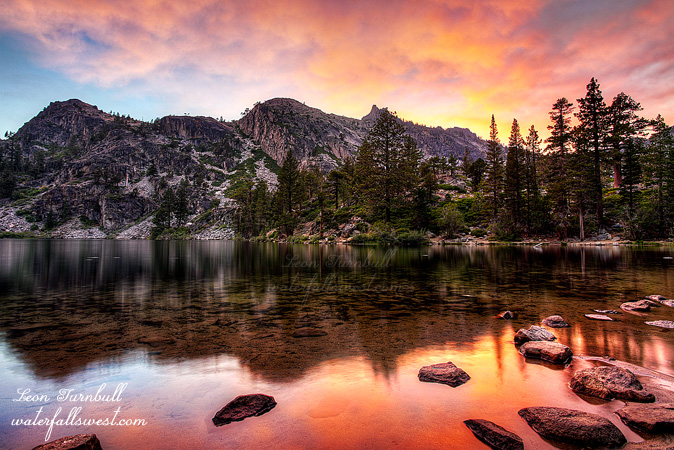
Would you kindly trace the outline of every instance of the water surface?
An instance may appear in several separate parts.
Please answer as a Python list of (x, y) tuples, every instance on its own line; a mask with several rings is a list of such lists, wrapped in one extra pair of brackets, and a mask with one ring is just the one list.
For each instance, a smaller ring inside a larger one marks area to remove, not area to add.
[[(643, 439), (621, 424), (613, 413), (623, 402), (585, 401), (566, 387), (574, 371), (594, 364), (580, 360), (565, 368), (525, 361), (511, 342), (515, 332), (553, 314), (562, 314), (572, 327), (553, 331), (576, 355), (609, 356), (674, 375), (674, 333), (645, 325), (644, 320), (674, 320), (674, 309), (661, 307), (648, 314), (621, 314), (610, 324), (583, 318), (592, 309), (619, 309), (620, 303), (656, 293), (674, 297), (674, 274), (670, 249), (469, 247), (388, 248), (262, 244), (232, 242), (66, 241), (0, 241), (0, 246), (0, 440), (4, 448), (27, 449), (44, 442), (48, 426), (11, 426), (11, 420), (34, 417), (40, 407), (44, 417), (52, 417), (61, 406), (63, 419), (73, 407), (82, 407), (80, 417), (112, 417), (145, 419), (146, 426), (54, 426), (51, 439), (84, 432), (96, 432), (105, 449), (293, 449), (484, 448), (461, 422), (471, 418), (487, 418), (524, 437), (526, 448), (556, 448), (533, 433), (516, 413), (524, 406), (564, 406), (602, 414), (618, 425), (631, 442)], [(265, 415), (217, 428), (210, 421), (215, 412), (238, 395), (259, 392), (275, 396), (278, 406)], [(417, 381), (420, 366), (451, 361), (468, 372), (472, 380), (457, 388)], [(105, 382), (107, 394), (120, 385), (126, 386), (118, 402), (60, 402), (55, 399), (60, 389), (73, 389), (72, 393), (94, 394)], [(51, 397), (20, 403), (18, 389)], [(514, 321), (497, 320), (493, 317), (508, 308), (518, 314)]]

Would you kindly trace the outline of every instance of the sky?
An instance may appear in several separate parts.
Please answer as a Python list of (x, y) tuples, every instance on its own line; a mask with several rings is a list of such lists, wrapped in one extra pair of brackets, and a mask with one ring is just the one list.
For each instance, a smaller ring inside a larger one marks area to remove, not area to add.
[(256, 102), (276, 97), (290, 97), (327, 112), (359, 118), (367, 114), (373, 104), (396, 111), (400, 117), (430, 126), (466, 127), (483, 137), (488, 136), (491, 114), (495, 116), (501, 140), (506, 142), (514, 118), (524, 131), (533, 124), (545, 138), (551, 106), (561, 96), (575, 101), (584, 95), (591, 77), (596, 77), (607, 101), (623, 91), (642, 104), (644, 117), (652, 118), (661, 113), (670, 125), (674, 120), (674, 3), (670, 0), (483, 0), (189, 0), (4, 0), (0, 21), (0, 132), (16, 130), (51, 102), (77, 98), (103, 109), (146, 120), (170, 114), (189, 114), (236, 119)]

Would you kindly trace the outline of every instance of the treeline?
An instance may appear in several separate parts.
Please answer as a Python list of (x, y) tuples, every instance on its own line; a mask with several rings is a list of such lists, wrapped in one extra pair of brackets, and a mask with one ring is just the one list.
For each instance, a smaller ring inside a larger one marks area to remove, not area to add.
[(631, 239), (662, 238), (671, 237), (674, 220), (674, 141), (671, 129), (660, 116), (650, 121), (640, 116), (641, 105), (622, 92), (608, 105), (595, 78), (587, 86), (587, 93), (574, 104), (565, 98), (558, 99), (550, 110), (550, 137), (543, 142), (533, 125), (524, 133), (515, 119), (506, 144), (500, 141), (496, 120), (492, 117), (485, 157), (472, 160), (466, 151), (463, 159), (436, 157), (425, 159), (394, 113), (384, 110), (355, 155), (346, 159), (340, 167), (325, 174), (315, 166), (302, 166), (289, 150), (278, 176), (278, 188), (274, 191), (262, 180), (256, 181), (251, 173), (233, 194), (237, 205), (235, 224), (237, 232), (244, 238), (261, 237), (275, 228), (279, 235), (291, 236), (300, 226), (320, 237), (327, 230), (334, 232), (355, 216), (365, 220), (357, 228), (361, 234), (383, 236), (422, 230), (451, 237), (460, 232), (481, 236), (487, 233), (500, 240), (515, 240), (528, 236), (556, 234), (561, 240), (573, 237), (584, 239), (591, 234), (620, 229)]

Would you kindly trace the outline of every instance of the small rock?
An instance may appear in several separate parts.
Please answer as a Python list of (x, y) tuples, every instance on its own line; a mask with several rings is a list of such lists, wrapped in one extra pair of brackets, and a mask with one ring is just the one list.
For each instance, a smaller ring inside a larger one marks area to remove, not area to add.
[(663, 404), (647, 405), (631, 404), (622, 408), (616, 412), (624, 423), (630, 427), (654, 434), (661, 433), (670, 433), (674, 432), (674, 403), (661, 403)]
[(608, 316), (601, 314), (585, 314), (584, 316), (588, 318), (593, 320), (608, 321), (614, 321), (614, 319)]
[(509, 320), (514, 318), (514, 313), (510, 312), (512, 311), (507, 310), (507, 311), (500, 313), (497, 317), (497, 318)]
[(543, 437), (585, 447), (604, 447), (615, 448), (626, 444), (626, 439), (617, 427), (607, 419), (601, 416), (571, 409), (550, 407), (531, 407), (522, 409), (518, 413), (529, 425), (536, 432)]
[(216, 426), (221, 426), (236, 421), (240, 421), (253, 416), (259, 416), (268, 412), (276, 406), (276, 402), (272, 396), (261, 394), (251, 394), (237, 397), (216, 413), (212, 420)]
[(626, 302), (621, 304), (620, 308), (626, 311), (643, 312), (649, 312), (654, 303), (649, 300), (641, 300), (634, 302)]
[(575, 373), (568, 386), (576, 393), (588, 395), (605, 399), (614, 399), (641, 402), (655, 402), (655, 396), (651, 393), (645, 391), (642, 385), (634, 374), (630, 371), (621, 367), (609, 366), (601, 366), (582, 370)]
[(527, 358), (535, 358), (550, 362), (554, 364), (564, 364), (573, 358), (573, 354), (569, 347), (559, 343), (544, 341), (531, 341), (523, 344), (520, 348), (520, 353)]
[(674, 329), (674, 321), (663, 320), (660, 320), (656, 321), (651, 321), (645, 322), (645, 324), (653, 326), (655, 326), (663, 328)]
[(423, 366), (418, 373), (419, 380), (425, 382), (434, 382), (446, 384), (452, 387), (457, 387), (467, 382), (471, 378), (467, 373), (450, 362), (445, 363), (441, 363), (428, 366)]
[(522, 328), (515, 334), (514, 340), (516, 344), (520, 344), (531, 341), (553, 341), (557, 338), (553, 334), (544, 328), (539, 326), (532, 325), (528, 330)]
[(648, 295), (650, 296), (646, 296), (646, 299), (654, 301), (660, 302), (663, 300), (667, 300), (667, 298), (661, 295)]
[(317, 337), (326, 336), (327, 334), (326, 332), (318, 329), (312, 328), (301, 328), (296, 330), (293, 334), (294, 338)]
[(565, 322), (561, 315), (554, 315), (546, 318), (542, 321), (543, 324), (553, 328), (560, 328), (569, 327), (569, 324)]
[(39, 446), (33, 448), (32, 450), (102, 450), (100, 442), (95, 434), (80, 434), (72, 436), (64, 437)]
[(615, 310), (609, 310), (597, 309), (593, 309), (593, 311), (598, 313), (601, 314), (619, 314), (621, 313)]
[(481, 419), (464, 420), (464, 423), (478, 439), (494, 450), (523, 450), (524, 448), (522, 439), (517, 435), (508, 431), (496, 424), (490, 421)]

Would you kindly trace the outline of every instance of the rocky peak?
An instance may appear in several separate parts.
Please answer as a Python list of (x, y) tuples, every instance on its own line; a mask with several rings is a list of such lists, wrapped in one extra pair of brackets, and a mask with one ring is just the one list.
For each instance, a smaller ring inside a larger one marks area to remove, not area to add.
[(66, 146), (72, 136), (76, 136), (78, 140), (89, 141), (93, 135), (99, 132), (107, 122), (114, 121), (114, 117), (100, 110), (95, 106), (88, 104), (77, 99), (73, 99), (62, 102), (53, 102), (17, 131), (17, 138), (25, 144), (30, 144), (35, 141), (45, 144), (55, 144), (59, 146)]
[(370, 112), (360, 120), (363, 120), (361, 121), (369, 125), (373, 124), (378, 119), (381, 114), (382, 110), (375, 105), (373, 105)]

